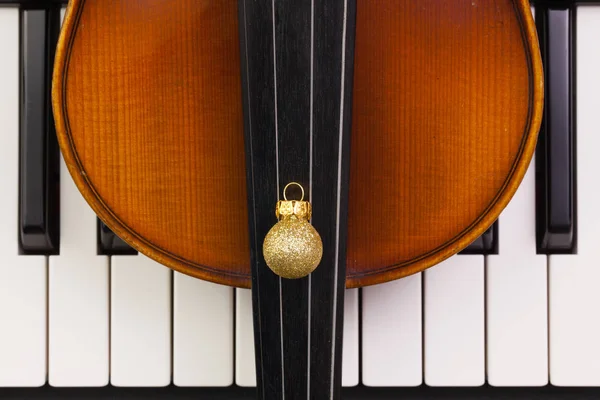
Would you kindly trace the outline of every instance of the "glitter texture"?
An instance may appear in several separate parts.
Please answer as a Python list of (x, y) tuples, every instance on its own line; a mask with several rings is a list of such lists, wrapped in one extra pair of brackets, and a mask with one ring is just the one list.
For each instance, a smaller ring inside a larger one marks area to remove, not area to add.
[(295, 215), (286, 216), (273, 226), (266, 236), (263, 245), (263, 254), (268, 267), (276, 274), (284, 278), (291, 279), (298, 279), (306, 276), (316, 269), (322, 259), (323, 247), (320, 235), (308, 221)]

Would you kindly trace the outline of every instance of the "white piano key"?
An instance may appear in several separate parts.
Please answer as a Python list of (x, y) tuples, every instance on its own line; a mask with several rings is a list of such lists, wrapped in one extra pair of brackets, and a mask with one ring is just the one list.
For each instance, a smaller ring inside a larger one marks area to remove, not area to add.
[(488, 255), (486, 280), (487, 294), (487, 368), (488, 382), (494, 386), (542, 386), (548, 384), (547, 256), (536, 254), (535, 204), (535, 161), (533, 160), (517, 192), (499, 218), (499, 248), (498, 255)]
[(422, 274), (421, 273), (383, 284), (362, 289), (362, 383), (367, 386), (419, 386), (423, 381), (422, 372)]
[(143, 255), (133, 256), (111, 256), (111, 340), (110, 357), (111, 363), (110, 378), (112, 386), (165, 386), (171, 383), (171, 270)]
[[(48, 381), (51, 386), (106, 386), (109, 381), (109, 272), (108, 257), (96, 255), (96, 217), (79, 192), (71, 178), (61, 155), (61, 192), (61, 218), (60, 255), (49, 258), (48, 290)], [(65, 8), (61, 8), (61, 21), (64, 17)]]
[(230, 386), (233, 382), (234, 359), (233, 316), (233, 288), (207, 282), (182, 274), (174, 272), (174, 303), (173, 314), (174, 332), (173, 355), (173, 383), (178, 386)]
[(49, 257), (49, 383), (53, 386), (106, 386), (109, 380), (109, 272), (108, 257), (97, 255), (96, 242), (97, 218), (85, 201), (72, 180), (61, 156), (61, 217), (60, 255)]
[(577, 6), (577, 42), (576, 46), (577, 106), (576, 122), (577, 130), (577, 184), (578, 234), (577, 255), (551, 255), (549, 260), (550, 378), (551, 384), (559, 386), (600, 386), (600, 291), (598, 286), (600, 281), (600, 266), (598, 260), (598, 246), (600, 235), (600, 182), (598, 178), (600, 139), (599, 133), (600, 119), (598, 95), (600, 91), (600, 48), (597, 43), (600, 32), (600, 6)]
[(255, 358), (252, 307), (252, 299), (251, 290), (247, 289), (235, 289), (236, 293), (236, 313), (235, 351), (236, 355), (235, 364), (235, 378), (237, 386), (248, 387), (256, 386)]
[[(47, 297), (46, 278), (46, 264), (45, 257), (31, 256), (17, 256), (5, 252), (4, 246), (0, 247), (3, 256), (0, 264), (0, 387), (7, 387), (43, 386), (46, 381), (46, 301)], [(0, 147), (4, 145), (0, 138)]]
[(46, 383), (46, 257), (19, 255), (18, 234), (18, 224), (19, 122), (19, 10), (15, 8), (0, 8), (0, 53), (4, 59), (0, 63), (0, 186), (5, 189), (0, 199), (0, 386), (40, 386)]
[(343, 338), (342, 371), (342, 386), (347, 387), (358, 385), (359, 381), (359, 289), (348, 289), (345, 293), (344, 328)]
[(456, 255), (424, 272), (424, 367), (425, 383), (430, 386), (479, 386), (485, 384), (485, 350), (484, 281), (484, 257), (477, 255)]

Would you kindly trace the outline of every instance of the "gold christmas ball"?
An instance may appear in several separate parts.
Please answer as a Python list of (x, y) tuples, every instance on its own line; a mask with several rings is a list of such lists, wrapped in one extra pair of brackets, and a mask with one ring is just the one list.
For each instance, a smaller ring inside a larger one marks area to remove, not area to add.
[(273, 226), (266, 236), (263, 245), (263, 254), (268, 267), (276, 274), (284, 278), (295, 279), (305, 277), (315, 270), (322, 258), (323, 248), (321, 237), (312, 225), (305, 218), (298, 218), (295, 214), (282, 219)]

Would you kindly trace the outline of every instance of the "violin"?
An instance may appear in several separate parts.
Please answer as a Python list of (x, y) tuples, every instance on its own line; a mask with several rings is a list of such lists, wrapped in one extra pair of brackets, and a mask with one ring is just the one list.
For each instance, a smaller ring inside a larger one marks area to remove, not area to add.
[[(461, 251), (488, 229), (515, 193), (532, 158), (541, 121), (543, 102), (543, 73), (534, 23), (527, 0), (439, 0), (401, 1), (335, 0), (291, 2), (276, 0), (178, 0), (143, 2), (124, 0), (70, 0), (58, 45), (53, 76), (52, 100), (59, 144), (68, 170), (81, 193), (100, 219), (131, 247), (176, 271), (214, 283), (252, 289), (258, 399), (340, 399), (343, 308), (344, 289), (378, 284), (420, 272)], [(274, 243), (265, 239), (281, 221), (290, 224)], [(298, 276), (285, 275), (306, 259), (311, 258), (311, 268)], [(267, 253), (280, 261), (279, 270), (267, 262)]]

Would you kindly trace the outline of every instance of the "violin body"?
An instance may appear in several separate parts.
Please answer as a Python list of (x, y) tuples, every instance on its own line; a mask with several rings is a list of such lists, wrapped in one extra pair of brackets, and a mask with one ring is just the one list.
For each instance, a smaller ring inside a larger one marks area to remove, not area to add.
[[(357, 1), (348, 226), (347, 287), (357, 287), (399, 278), (436, 264), (467, 246), (492, 224), (518, 187), (533, 153), (542, 109), (542, 75), (534, 28), (525, 0), (401, 2), (390, 0), (377, 2)], [(242, 287), (250, 287), (250, 257), (240, 73), (237, 2), (232, 0), (198, 2), (189, 0), (147, 2), (75, 0), (69, 6), (57, 53), (53, 97), (59, 142), (72, 177), (95, 212), (117, 234), (135, 248), (171, 268), (205, 280)]]

